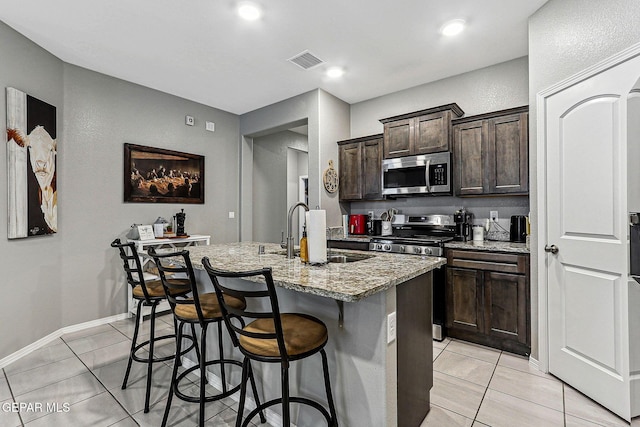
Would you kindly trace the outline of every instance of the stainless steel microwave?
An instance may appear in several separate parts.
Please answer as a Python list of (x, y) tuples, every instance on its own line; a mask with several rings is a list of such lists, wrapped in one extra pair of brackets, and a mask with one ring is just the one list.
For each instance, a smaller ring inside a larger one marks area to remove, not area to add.
[(440, 152), (438, 153), (387, 159), (383, 160), (382, 167), (382, 194), (393, 196), (416, 195), (450, 195), (452, 190), (451, 181), (451, 152)]

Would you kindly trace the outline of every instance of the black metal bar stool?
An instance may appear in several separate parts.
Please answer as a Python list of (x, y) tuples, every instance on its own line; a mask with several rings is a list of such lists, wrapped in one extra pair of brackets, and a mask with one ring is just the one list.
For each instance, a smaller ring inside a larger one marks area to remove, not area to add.
[[(121, 389), (126, 389), (129, 375), (133, 361), (147, 364), (147, 376), (144, 413), (149, 412), (149, 403), (153, 364), (159, 362), (175, 359), (175, 354), (161, 357), (154, 357), (154, 347), (157, 342), (170, 339), (176, 339), (176, 333), (155, 337), (155, 322), (156, 310), (159, 303), (166, 299), (165, 293), (160, 280), (145, 281), (139, 256), (134, 243), (122, 243), (119, 239), (115, 239), (110, 245), (118, 249), (126, 275), (127, 281), (132, 288), (132, 296), (137, 301), (136, 320), (127, 367)], [(138, 344), (139, 327), (141, 319), (141, 310), (143, 306), (151, 306), (149, 339)], [(170, 279), (175, 286), (172, 291), (173, 298), (185, 297), (191, 290), (187, 279)], [(185, 354), (196, 346), (192, 337), (186, 337), (191, 340), (191, 345), (181, 353)], [(148, 346), (148, 356), (141, 356), (137, 354), (144, 346)]]
[[(253, 271), (235, 272), (219, 270), (212, 267), (209, 259), (205, 257), (202, 262), (214, 285), (223, 316), (232, 338), (233, 343), (244, 354), (242, 390), (236, 426), (246, 426), (256, 414), (273, 405), (282, 404), (283, 426), (290, 426), (290, 409), (288, 405), (292, 402), (308, 405), (318, 410), (326, 419), (329, 426), (337, 427), (338, 423), (331, 390), (327, 358), (324, 348), (328, 340), (328, 332), (326, 326), (321, 320), (309, 315), (297, 313), (280, 313), (271, 267)], [(324, 379), (329, 411), (316, 401), (303, 397), (289, 396), (289, 368), (290, 362), (306, 358), (320, 352), (322, 359)], [(246, 419), (242, 422), (246, 390), (246, 380), (252, 372), (250, 360), (271, 363), (280, 363), (281, 370), (282, 397), (265, 402), (249, 413)], [(253, 311), (227, 303), (228, 296), (249, 300), (254, 299), (258, 308), (262, 298), (267, 309)], [(246, 326), (237, 320), (243, 317), (256, 319)], [(234, 279), (249, 279), (255, 287), (247, 288), (247, 284)], [(225, 278), (224, 284), (218, 278)]]
[[(233, 394), (241, 388), (242, 383), (230, 388), (227, 384), (226, 378), (225, 365), (243, 366), (239, 360), (225, 359), (224, 354), (222, 334), (222, 325), (223, 319), (216, 293), (199, 293), (198, 288), (188, 250), (183, 250), (178, 252), (163, 254), (158, 254), (151, 248), (148, 253), (154, 260), (159, 271), (161, 281), (166, 293), (175, 318), (179, 325), (186, 323), (193, 325), (198, 324), (201, 328), (199, 347), (195, 347), (199, 364), (184, 371), (178, 375), (177, 370), (179, 363), (178, 348), (172, 374), (171, 386), (161, 426), (166, 426), (172, 400), (174, 394), (179, 398), (188, 402), (199, 403), (199, 425), (203, 427), (205, 419), (205, 403), (222, 399)], [(205, 392), (206, 374), (206, 366), (220, 365), (220, 377), (223, 389), (221, 393), (207, 396)], [(171, 295), (176, 286), (167, 278), (169, 274), (177, 274), (186, 273), (191, 291), (191, 298), (187, 300), (175, 298)], [(199, 396), (189, 396), (179, 390), (179, 384), (187, 375), (197, 369), (200, 369), (200, 385)], [(207, 360), (207, 344), (206, 337), (208, 325), (215, 322), (218, 327), (218, 336), (219, 358), (214, 360)], [(230, 307), (242, 310), (247, 306), (244, 298), (231, 295), (222, 295), (223, 301)], [(250, 372), (248, 376), (251, 382), (255, 399), (260, 404), (253, 376)], [(181, 326), (178, 330), (178, 346), (180, 346)], [(262, 423), (267, 421), (261, 412)]]

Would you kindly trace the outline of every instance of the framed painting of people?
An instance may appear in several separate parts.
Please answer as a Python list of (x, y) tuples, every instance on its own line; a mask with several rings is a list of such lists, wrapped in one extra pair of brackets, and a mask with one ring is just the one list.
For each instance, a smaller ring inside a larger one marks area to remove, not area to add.
[(124, 143), (124, 202), (150, 203), (204, 203), (204, 156), (157, 148)]
[(8, 238), (13, 239), (58, 233), (57, 205), (57, 182), (56, 178), (57, 142), (56, 107), (33, 97), (15, 88), (6, 87), (7, 109), (7, 160), (8, 182)]

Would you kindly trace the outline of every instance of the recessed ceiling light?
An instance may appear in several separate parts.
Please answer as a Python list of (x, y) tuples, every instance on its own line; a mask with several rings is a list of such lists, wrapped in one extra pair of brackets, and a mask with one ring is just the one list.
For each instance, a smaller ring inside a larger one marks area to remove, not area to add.
[(261, 17), (262, 13), (261, 9), (257, 5), (253, 3), (247, 2), (243, 2), (239, 4), (237, 11), (240, 17), (246, 20), (251, 21), (257, 20)]
[(334, 78), (338, 78), (344, 75), (345, 72), (343, 68), (339, 67), (331, 67), (326, 71), (326, 75), (329, 77)]
[(441, 33), (446, 36), (452, 36), (456, 35), (460, 33), (464, 30), (465, 26), (465, 21), (462, 19), (454, 19), (444, 24), (441, 28)]

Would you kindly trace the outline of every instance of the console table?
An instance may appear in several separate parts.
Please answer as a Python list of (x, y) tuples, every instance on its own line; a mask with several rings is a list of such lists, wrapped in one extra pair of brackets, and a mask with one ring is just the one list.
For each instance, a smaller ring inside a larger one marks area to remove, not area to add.
[[(161, 238), (146, 240), (136, 240), (128, 239), (129, 242), (133, 242), (140, 258), (145, 280), (156, 280), (160, 278), (157, 275), (147, 271), (145, 269), (152, 260), (147, 251), (149, 247), (154, 247), (155, 251), (166, 250), (172, 251), (191, 246), (210, 245), (210, 235), (190, 235), (189, 237), (179, 238)], [(128, 286), (128, 301), (128, 311), (135, 315), (137, 306), (137, 301), (133, 299), (131, 286)], [(167, 302), (163, 301), (158, 306), (157, 311), (158, 313), (169, 310), (170, 308)], [(142, 307), (142, 318), (150, 313), (151, 307)]]

